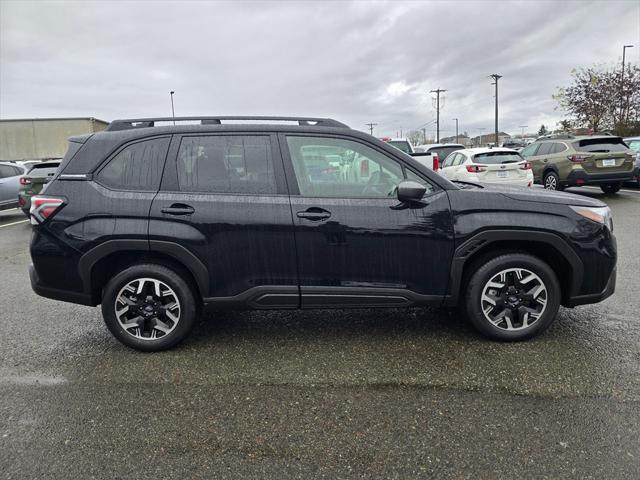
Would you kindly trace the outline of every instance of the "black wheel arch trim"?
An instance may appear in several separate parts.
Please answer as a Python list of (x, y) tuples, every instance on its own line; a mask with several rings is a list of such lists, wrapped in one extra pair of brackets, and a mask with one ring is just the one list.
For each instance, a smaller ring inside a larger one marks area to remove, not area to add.
[(457, 305), (462, 285), (464, 269), (467, 262), (473, 259), (472, 254), (476, 251), (497, 242), (512, 241), (523, 241), (541, 243), (551, 246), (567, 260), (571, 267), (571, 277), (570, 288), (566, 296), (570, 299), (576, 297), (583, 280), (584, 268), (582, 261), (575, 251), (558, 235), (548, 232), (534, 232), (526, 230), (491, 230), (481, 232), (471, 237), (456, 248), (452, 261), (451, 269), (449, 294), (445, 300), (445, 305), (450, 306)]
[(202, 297), (208, 296), (210, 283), (208, 271), (204, 264), (192, 253), (184, 247), (174, 242), (136, 239), (115, 239), (103, 243), (86, 252), (81, 257), (78, 264), (78, 270), (83, 286), (83, 290), (88, 294), (92, 293), (91, 277), (93, 268), (98, 261), (115, 252), (136, 251), (152, 254), (160, 253), (168, 256), (175, 260), (188, 270), (193, 276), (197, 284), (200, 293)]

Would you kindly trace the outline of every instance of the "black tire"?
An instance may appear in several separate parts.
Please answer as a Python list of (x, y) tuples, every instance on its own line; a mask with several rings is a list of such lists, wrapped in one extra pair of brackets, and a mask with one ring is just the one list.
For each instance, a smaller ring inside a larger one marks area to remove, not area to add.
[[(548, 328), (555, 318), (559, 309), (561, 297), (561, 288), (556, 275), (548, 265), (537, 257), (524, 253), (509, 253), (494, 258), (478, 266), (471, 276), (465, 292), (465, 306), (468, 319), (477, 330), (490, 339), (502, 341), (519, 341), (528, 339), (541, 333)], [(489, 321), (482, 309), (483, 303), (483, 293), (488, 283), (503, 271), (511, 268), (525, 269), (534, 274), (540, 279), (546, 289), (546, 305), (542, 311), (540, 316), (527, 327), (522, 323), (522, 329), (508, 330), (495, 325)]]
[(30, 210), (28, 209), (21, 209), (24, 215), (26, 215), (27, 218), (30, 218)]
[(560, 191), (564, 189), (560, 182), (559, 176), (553, 171), (549, 171), (544, 174), (543, 183), (544, 188), (550, 190), (555, 190)]
[(606, 194), (614, 194), (618, 192), (621, 188), (622, 184), (620, 183), (607, 183), (605, 184), (601, 184), (600, 187), (602, 191)]
[[(168, 349), (174, 346), (184, 339), (190, 332), (198, 319), (199, 305), (191, 286), (184, 278), (173, 270), (165, 266), (154, 264), (140, 264), (129, 267), (113, 277), (104, 288), (101, 307), (105, 324), (114, 336), (125, 345), (141, 351), (158, 351)], [(149, 279), (158, 280), (171, 289), (173, 294), (177, 297), (179, 306), (178, 320), (171, 331), (158, 338), (148, 339), (137, 338), (123, 327), (116, 315), (116, 298), (124, 287), (138, 279)]]

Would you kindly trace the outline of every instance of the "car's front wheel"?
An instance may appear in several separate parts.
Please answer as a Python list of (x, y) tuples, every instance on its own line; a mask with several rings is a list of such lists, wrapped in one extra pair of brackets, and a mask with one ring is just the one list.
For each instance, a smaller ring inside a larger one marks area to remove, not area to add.
[(198, 310), (194, 294), (190, 285), (183, 277), (173, 270), (162, 265), (152, 264), (141, 264), (132, 266), (115, 275), (105, 287), (102, 300), (102, 311), (104, 320), (108, 328), (115, 337), (127, 346), (144, 351), (156, 351), (171, 348), (187, 336), (195, 324)]
[(621, 188), (622, 184), (620, 183), (609, 183), (605, 184), (602, 184), (600, 187), (602, 191), (606, 194), (614, 194), (618, 192)]
[(481, 265), (472, 274), (466, 288), (466, 310), (468, 318), (477, 330), (491, 339), (506, 341), (516, 341), (528, 339), (544, 331), (554, 320), (560, 305), (561, 291), (557, 277), (551, 268), (539, 258), (523, 253), (512, 253), (498, 256)]

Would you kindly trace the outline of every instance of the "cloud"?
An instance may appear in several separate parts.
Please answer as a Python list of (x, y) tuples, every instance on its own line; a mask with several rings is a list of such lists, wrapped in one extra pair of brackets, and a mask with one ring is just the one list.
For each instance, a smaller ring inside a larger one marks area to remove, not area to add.
[(619, 60), (623, 43), (638, 45), (628, 57), (631, 62), (640, 59), (640, 5), (626, 1), (554, 3), (552, 11), (546, 2), (276, 2), (129, 1), (125, 2), (37, 2), (2, 0), (0, 4), (0, 117), (94, 116), (108, 120), (125, 117), (167, 115), (170, 111), (169, 90), (175, 90), (176, 115), (234, 114), (331, 116), (364, 131), (366, 122), (378, 123), (376, 134), (382, 135), (424, 126), (433, 132), (435, 113), (429, 90), (444, 88), (441, 131), (444, 136), (454, 130), (453, 116), (460, 119), (460, 130), (473, 134), (493, 128), (493, 89), (488, 75), (500, 72), (500, 129), (516, 133), (522, 124), (536, 130), (541, 119), (551, 123), (563, 117), (551, 97), (558, 86), (567, 84), (572, 67)]

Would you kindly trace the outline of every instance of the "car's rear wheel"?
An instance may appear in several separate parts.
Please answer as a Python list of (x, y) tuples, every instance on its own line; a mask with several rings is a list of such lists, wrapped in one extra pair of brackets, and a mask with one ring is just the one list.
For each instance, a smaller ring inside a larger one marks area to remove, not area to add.
[(559, 176), (555, 172), (551, 171), (544, 174), (543, 184), (545, 189), (552, 190), (562, 190), (562, 185), (561, 187)]
[(561, 291), (557, 277), (551, 268), (539, 258), (523, 253), (514, 253), (498, 256), (481, 265), (472, 275), (467, 285), (466, 294), (466, 310), (468, 318), (477, 330), (491, 339), (506, 341), (516, 341), (528, 339), (546, 330), (555, 318), (560, 305)]
[(600, 187), (602, 191), (606, 194), (614, 194), (618, 192), (621, 188), (622, 184), (620, 183), (609, 183), (605, 184), (601, 184)]
[(125, 269), (112, 278), (104, 289), (102, 303), (103, 318), (108, 328), (115, 337), (127, 346), (144, 351), (155, 351), (171, 348), (187, 336), (195, 324), (198, 311), (195, 297), (189, 283), (176, 272), (162, 265), (150, 264), (140, 264)]

